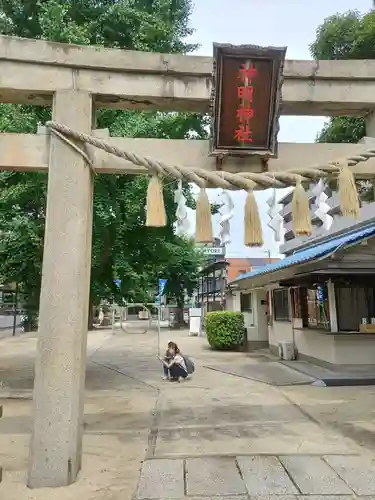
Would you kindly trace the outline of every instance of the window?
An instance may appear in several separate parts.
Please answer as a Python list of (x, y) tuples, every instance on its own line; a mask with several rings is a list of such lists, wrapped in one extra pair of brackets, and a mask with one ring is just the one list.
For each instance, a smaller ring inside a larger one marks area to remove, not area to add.
[(349, 331), (358, 332), (361, 323), (365, 321), (368, 323), (373, 323), (375, 316), (375, 291), (374, 287), (362, 286), (350, 286), (336, 285), (336, 306), (338, 322), (338, 327), (339, 331)]
[(252, 312), (252, 294), (250, 293), (241, 293), (240, 297), (241, 307), (241, 312)]
[(207, 277), (206, 280), (204, 288), (204, 292), (207, 294), (213, 293), (212, 292), (214, 288), (214, 278), (212, 277)]
[(273, 290), (273, 305), (274, 317), (275, 321), (289, 321), (290, 319), (289, 305), (288, 290), (287, 288), (283, 289)]

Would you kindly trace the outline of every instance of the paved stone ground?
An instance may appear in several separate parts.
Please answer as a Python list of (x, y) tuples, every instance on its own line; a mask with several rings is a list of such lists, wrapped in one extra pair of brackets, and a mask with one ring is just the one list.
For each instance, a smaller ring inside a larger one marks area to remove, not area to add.
[(202, 500), (244, 500), (250, 498), (272, 498), (276, 490), (278, 500), (304, 497), (318, 500), (323, 493), (326, 500), (366, 495), (368, 499), (375, 495), (374, 475), (375, 427), (374, 421), (375, 391), (372, 387), (320, 388), (303, 385), (278, 388), (252, 380), (220, 372), (225, 365), (233, 374), (236, 366), (250, 364), (253, 371), (262, 363), (257, 357), (240, 353), (216, 353), (207, 348), (205, 339), (186, 336), (186, 332), (162, 332), (162, 345), (173, 339), (196, 360), (197, 371), (192, 378), (180, 384), (161, 382), (161, 366), (157, 359), (157, 338), (155, 330), (143, 335), (98, 331), (89, 335), (83, 467), (77, 482), (68, 488), (29, 490), (25, 487), (31, 417), (31, 395), (36, 339), (28, 335), (0, 341), (0, 381), (4, 382), (0, 394), (0, 402), (4, 407), (4, 416), (0, 421), (0, 463), (4, 470), (3, 481), (0, 485), (0, 499), (10, 500), (81, 500), (177, 499)]
[(200, 497), (215, 498), (219, 495), (223, 498), (235, 498), (239, 495), (243, 498), (277, 498), (290, 496), (295, 497), (333, 495), (340, 498), (350, 498), (356, 495), (375, 495), (375, 477), (374, 473), (375, 463), (371, 459), (358, 456), (306, 456), (302, 455), (266, 456), (252, 456), (196, 458), (182, 460), (160, 459), (146, 461), (143, 466), (136, 499), (176, 499)]

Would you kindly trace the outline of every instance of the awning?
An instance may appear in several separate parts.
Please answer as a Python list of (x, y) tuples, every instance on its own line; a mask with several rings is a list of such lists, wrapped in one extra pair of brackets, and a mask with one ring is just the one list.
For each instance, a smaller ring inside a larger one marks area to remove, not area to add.
[(344, 235), (338, 237), (334, 237), (324, 242), (300, 251), (277, 262), (265, 265), (250, 272), (239, 276), (230, 283), (231, 284), (247, 279), (273, 273), (291, 267), (320, 260), (329, 256), (337, 251), (359, 243), (375, 235), (375, 225), (374, 223), (363, 228), (348, 232)]

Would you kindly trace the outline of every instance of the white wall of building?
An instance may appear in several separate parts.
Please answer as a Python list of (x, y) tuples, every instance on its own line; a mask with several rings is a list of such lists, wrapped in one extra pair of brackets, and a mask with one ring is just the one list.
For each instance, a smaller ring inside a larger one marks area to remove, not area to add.
[[(302, 328), (302, 319), (294, 318), (290, 321), (273, 321), (272, 299), (269, 304), (271, 320), (269, 325), (267, 324), (266, 307), (264, 303), (266, 299), (266, 289), (252, 290), (252, 313), (244, 313), (247, 331), (248, 343), (256, 345), (262, 342), (268, 342), (272, 353), (277, 353), (279, 344), (281, 341), (293, 342), (301, 358), (309, 359), (336, 365), (358, 365), (375, 364), (375, 335), (365, 334), (336, 334), (313, 328)], [(240, 291), (236, 291), (233, 295), (233, 310), (240, 311), (241, 307)]]

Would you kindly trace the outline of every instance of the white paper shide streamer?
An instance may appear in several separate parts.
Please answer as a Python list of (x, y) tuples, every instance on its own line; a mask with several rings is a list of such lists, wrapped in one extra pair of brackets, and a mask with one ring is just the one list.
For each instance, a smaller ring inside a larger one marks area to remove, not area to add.
[(318, 183), (313, 187), (312, 192), (316, 198), (315, 202), (316, 208), (314, 213), (316, 217), (317, 217), (322, 221), (324, 229), (328, 231), (333, 223), (333, 217), (330, 215), (328, 213), (331, 207), (326, 203), (328, 197), (325, 193), (326, 186), (324, 181), (321, 178)]
[(187, 234), (190, 228), (190, 224), (188, 218), (188, 214), (186, 204), (186, 199), (183, 193), (182, 188), (182, 183), (183, 182), (179, 181), (178, 186), (174, 193), (174, 200), (177, 205), (176, 214), (177, 221), (176, 222), (176, 233), (179, 237)]
[(219, 210), (221, 216), (220, 221), (220, 227), (221, 225), (219, 236), (222, 244), (227, 245), (231, 243), (230, 228), (230, 221), (234, 215), (234, 204), (232, 199), (228, 192), (224, 190), (220, 194), (220, 199), (222, 204)]
[(283, 217), (279, 213), (280, 208), (276, 198), (276, 189), (273, 189), (272, 195), (267, 201), (267, 205), (270, 207), (267, 213), (270, 218), (270, 222), (268, 223), (268, 227), (270, 227), (274, 232), (276, 242), (280, 242), (284, 235)]

